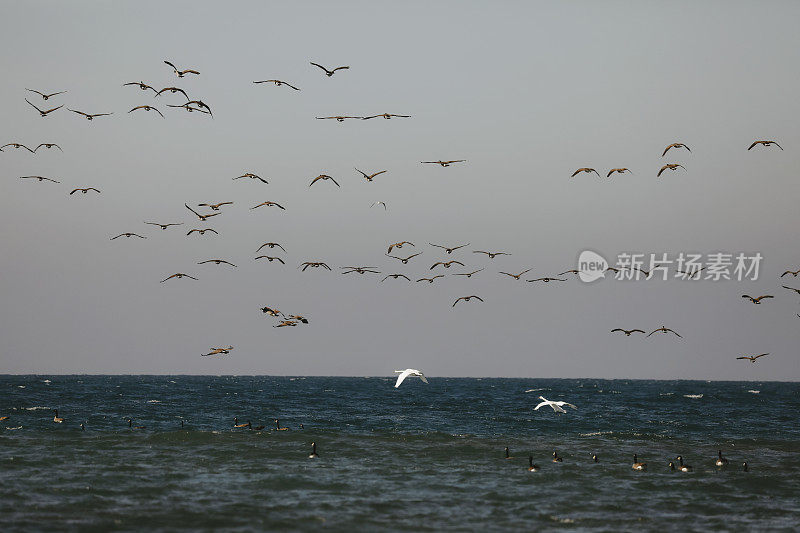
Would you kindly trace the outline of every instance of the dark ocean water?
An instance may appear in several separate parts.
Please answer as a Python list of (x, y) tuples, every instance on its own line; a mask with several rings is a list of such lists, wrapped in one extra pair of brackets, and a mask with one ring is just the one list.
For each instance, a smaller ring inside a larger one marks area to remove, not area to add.
[[(346, 531), (419, 530), (527, 530), (594, 529), (610, 531), (799, 530), (800, 522), (800, 384), (676, 381), (489, 379), (432, 378), (428, 386), (413, 378), (394, 390), (394, 378), (127, 376), (0, 376), (0, 425), (0, 522), (2, 531), (75, 530), (339, 530)], [(533, 411), (539, 395), (576, 404), (578, 409), (559, 416), (549, 408)], [(680, 454), (695, 468), (693, 473), (670, 472), (666, 464)], [(232, 429), (233, 417), (268, 427), (262, 431)], [(631, 470), (633, 453), (650, 466), (644, 474)], [(726, 469), (713, 466), (718, 448), (731, 462)], [(536, 473), (526, 471), (529, 453), (542, 469)], [(318, 443), (319, 459), (308, 459), (311, 441)], [(270, 431), (277, 417), (290, 431)], [(51, 408), (57, 408), (64, 424), (54, 424)], [(557, 464), (550, 461), (554, 448), (565, 460)], [(128, 430), (128, 417), (146, 429)], [(503, 460), (504, 446), (510, 447), (514, 459)], [(748, 461), (750, 472), (742, 472), (741, 462)]]

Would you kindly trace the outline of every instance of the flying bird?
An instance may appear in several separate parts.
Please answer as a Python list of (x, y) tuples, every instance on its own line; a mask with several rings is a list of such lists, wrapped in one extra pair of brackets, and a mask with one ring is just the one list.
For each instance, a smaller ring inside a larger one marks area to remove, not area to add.
[(70, 195), (74, 194), (74, 193), (79, 191), (84, 194), (85, 194), (90, 190), (100, 193), (100, 190), (97, 189), (93, 187), (89, 187), (87, 188), (77, 188), (72, 190), (69, 194)]
[(616, 328), (611, 330), (611, 332), (618, 332), (616, 331), (623, 332), (626, 336), (630, 336), (632, 333), (637, 332), (644, 334), (646, 333), (645, 331), (638, 329), (627, 330), (620, 328)]
[(461, 266), (465, 265), (459, 261), (455, 260), (451, 260), (453, 261), (442, 262), (440, 261), (433, 264), (430, 268), (430, 270), (434, 269), (436, 266), (441, 265), (445, 268), (449, 268), (453, 264), (457, 264)]
[(387, 170), (383, 170), (372, 174), (368, 174), (354, 167), (356, 171), (360, 173), (366, 180), (366, 181), (370, 182), (377, 176), (386, 172), (387, 172)]
[(147, 105), (141, 105), (133, 108), (127, 113), (129, 113), (133, 112), (133, 111), (141, 109), (147, 111), (154, 111), (158, 113), (164, 119), (164, 115), (157, 108)]
[(328, 175), (322, 174), (320, 174), (312, 180), (308, 187), (310, 187), (319, 180), (331, 180), (337, 187), (341, 187), (335, 179)]
[(662, 332), (664, 333), (671, 332), (677, 336), (682, 338), (682, 336), (673, 330), (669, 328), (662, 326), (663, 327), (654, 330), (647, 335), (647, 337), (648, 337), (657, 332)]
[(183, 223), (169, 223), (165, 224), (149, 222), (144, 222), (145, 224), (159, 226), (162, 230), (166, 230), (168, 227), (172, 226), (176, 226), (183, 225)]
[(225, 260), (219, 259), (211, 259), (203, 261), (196, 263), (199, 265), (210, 263), (215, 263), (216, 265), (225, 264), (229, 265), (233, 267), (236, 267), (236, 265)]
[(26, 98), (25, 100), (26, 102), (33, 107), (39, 112), (41, 117), (46, 117), (52, 112), (59, 109), (65, 105), (63, 104), (61, 105), (47, 110), (43, 110), (39, 108), (28, 100)]
[(326, 263), (322, 262), (304, 262), (299, 266), (303, 266), (302, 271), (304, 271), (309, 267), (316, 268), (323, 267), (330, 271), (331, 271), (331, 269)]
[(800, 273), (800, 269), (799, 269), (795, 271), (786, 270), (780, 277), (784, 277), (785, 275), (790, 274), (794, 277), (797, 277), (798, 273)]
[(759, 140), (760, 141), (755, 141), (749, 146), (748, 151), (750, 150), (757, 145), (761, 145), (765, 147), (767, 147), (773, 144), (777, 146), (782, 150), (784, 149), (775, 141)]
[(281, 209), (281, 210), (285, 210), (285, 208), (279, 204), (271, 201), (265, 201), (249, 209), (251, 209), (252, 210), (262, 206), (269, 206), (267, 207), (275, 206)]
[(146, 239), (146, 237), (136, 234), (137, 233), (125, 232), (127, 233), (122, 233), (116, 236), (111, 238), (110, 240), (113, 240), (120, 237), (124, 237), (129, 238), (133, 236), (144, 239)]
[(206, 228), (202, 229), (192, 229), (186, 234), (187, 236), (195, 232), (199, 233), (200, 235), (204, 235), (206, 231), (207, 232), (211, 232), (218, 235), (218, 232), (212, 228)]
[(387, 210), (387, 206), (385, 202), (381, 201), (377, 201), (379, 202), (375, 202), (369, 207), (373, 207), (376, 205), (381, 205), (383, 206), (385, 210)]
[(83, 116), (88, 120), (90, 121), (97, 117), (113, 115), (113, 111), (112, 113), (100, 113), (90, 114), (80, 111), (75, 110), (68, 108), (68, 110), (74, 112)]
[(387, 254), (390, 254), (393, 248), (397, 248), (399, 249), (403, 247), (403, 245), (408, 244), (412, 246), (412, 247), (416, 247), (415, 246), (412, 242), (408, 241), (402, 241), (392, 244), (390, 244), (388, 248)]
[(500, 274), (504, 274), (511, 277), (517, 279), (515, 280), (520, 280), (521, 276), (533, 269), (528, 269), (523, 271), (518, 274), (513, 274), (505, 272), (499, 272)]
[(44, 181), (48, 181), (56, 183), (60, 183), (60, 181), (55, 180), (51, 178), (40, 176), (21, 176), (20, 179), (35, 179), (39, 181), (40, 182)]
[(544, 277), (535, 279), (527, 280), (525, 281), (530, 282), (536, 282), (541, 281), (547, 283), (551, 282), (552, 281), (568, 281), (565, 279), (556, 278), (548, 277)]
[(677, 142), (671, 144), (666, 147), (662, 154), (663, 158), (669, 150), (673, 148), (684, 148), (690, 152), (691, 152), (690, 148), (686, 145), (682, 143)]
[(182, 107), (189, 106), (193, 104), (197, 106), (201, 109), (192, 108), (188, 110), (192, 111), (201, 111), (206, 112), (213, 116), (213, 114), (209, 106), (200, 100), (190, 100), (181, 106)]
[(49, 98), (57, 95), (66, 93), (68, 91), (62, 91), (46, 94), (48, 93), (43, 93), (39, 91), (25, 88), (27, 91), (35, 93), (41, 96), (45, 101), (49, 99)]
[(735, 358), (738, 360), (748, 360), (752, 362), (750, 363), (755, 363), (757, 359), (764, 356), (769, 355), (769, 353), (764, 353), (759, 355), (751, 356), (742, 356)]
[(330, 119), (334, 119), (339, 122), (343, 122), (346, 119), (360, 119), (363, 117), (353, 116), (329, 116), (325, 117), (315, 117), (316, 119), (325, 120)]
[(582, 173), (589, 173), (593, 172), (599, 176), (597, 177), (600, 177), (599, 173), (593, 168), (591, 168), (584, 167), (576, 170), (574, 172), (570, 177), (575, 177), (577, 174)]
[(262, 248), (267, 247), (271, 249), (277, 247), (279, 247), (285, 253), (286, 251), (283, 246), (278, 243), (270, 242), (261, 245), (256, 251), (257, 254)]
[(800, 289), (794, 288), (787, 286), (781, 286), (786, 289), (791, 290), (799, 294), (800, 294)]
[(180, 93), (184, 95), (188, 101), (190, 100), (188, 96), (184, 90), (180, 88), (176, 87), (166, 87), (156, 92), (155, 98), (156, 97), (160, 96), (163, 92), (168, 92), (171, 94)]
[(386, 113), (382, 113), (384, 114), (378, 114), (376, 115), (363, 117), (363, 120), (366, 120), (374, 118), (381, 117), (385, 119), (391, 119), (392, 117), (405, 118), (410, 118), (410, 115), (405, 115)]
[(0, 147), (0, 150), (7, 147), (12, 147), (16, 149), (23, 148), (27, 150), (32, 153), (34, 153), (34, 150), (32, 150), (26, 146), (22, 144), (18, 143), (8, 143)]
[(394, 387), (398, 388), (407, 377), (415, 377), (421, 379), (424, 383), (428, 384), (427, 379), (421, 371), (414, 369), (409, 368), (404, 370), (399, 370), (393, 371), (399, 375), (396, 382)]
[(180, 273), (176, 273), (161, 281), (161, 283), (173, 278), (182, 279), (180, 278), (186, 277), (194, 280), (198, 279), (194, 277), (186, 274)]
[(249, 178), (254, 180), (258, 180), (268, 185), (268, 181), (255, 174), (249, 172), (231, 179), (233, 180), (245, 178)]
[(626, 172), (632, 173), (631, 169), (625, 168), (613, 168), (608, 172), (607, 177), (610, 177), (612, 174), (617, 173), (622, 174)]
[(293, 327), (297, 325), (297, 322), (292, 320), (285, 320), (274, 326), (272, 326), (278, 328), (283, 327)]
[(435, 279), (444, 277), (444, 275), (436, 275), (430, 278), (421, 278), (416, 280), (416, 282), (425, 281), (430, 282), (428, 283), (433, 283)]
[(469, 278), (473, 275), (485, 269), (483, 268), (479, 269), (472, 272), (466, 273), (456, 273), (452, 275), (460, 276), (464, 276), (468, 278)]
[(749, 299), (752, 303), (761, 305), (760, 304), (762, 299), (767, 299), (774, 298), (774, 296), (770, 295), (763, 295), (756, 298), (753, 297), (745, 294), (746, 295), (742, 295), (742, 299), (743, 298)]
[(264, 313), (274, 317), (281, 315), (281, 313), (279, 310), (268, 307), (264, 307), (260, 310)]
[(285, 85), (297, 91), (301, 90), (297, 87), (282, 80), (270, 79), (271, 80), (266, 80), (256, 81), (252, 82), (255, 84), (268, 83), (273, 83), (277, 86)]
[(191, 101), (191, 102), (187, 101), (186, 103), (178, 105), (171, 104), (167, 104), (167, 107), (178, 108), (182, 108), (189, 112), (193, 112), (195, 111), (211, 115), (213, 119), (213, 113), (209, 110), (193, 107), (191, 106), (192, 102), (198, 102), (200, 101)]
[(172, 63), (168, 61), (164, 60), (164, 63), (170, 66), (173, 70), (177, 77), (182, 78), (187, 74), (191, 74), (198, 75), (201, 73), (192, 69), (180, 70)]
[(348, 266), (344, 267), (339, 267), (346, 271), (341, 274), (348, 274), (354, 272), (360, 274), (370, 273), (374, 273), (379, 274), (379, 271), (375, 270), (378, 267), (365, 266), (363, 267)]
[(447, 254), (451, 254), (454, 251), (469, 245), (469, 243), (465, 244), (466, 245), (461, 245), (454, 247), (448, 247), (441, 245), (430, 243), (428, 243), (432, 246), (441, 248), (445, 250)]
[(493, 259), (498, 255), (511, 255), (510, 253), (500, 252), (491, 252), (479, 250), (475, 251), (472, 252), (474, 253), (480, 253), (484, 254), (488, 256), (488, 258)]
[(319, 64), (312, 62), (310, 62), (310, 64), (318, 67), (324, 71), (325, 71), (326, 75), (329, 77), (333, 76), (336, 71), (341, 70), (349, 69), (351, 67), (347, 66), (341, 66), (337, 67), (332, 70), (329, 70), (325, 67)]
[(226, 202), (222, 202), (214, 204), (202, 203), (198, 204), (199, 207), (208, 207), (214, 211), (219, 211), (221, 206), (228, 205), (233, 205), (234, 202), (228, 201)]
[(467, 160), (439, 160), (437, 161), (423, 161), (420, 163), (427, 164), (438, 164), (443, 167), (447, 167), (451, 165), (453, 163), (464, 162)]
[(537, 410), (542, 407), (546, 406), (550, 406), (555, 412), (562, 413), (567, 413), (562, 407), (566, 405), (574, 409), (578, 409), (575, 405), (562, 401), (552, 401), (548, 400), (542, 396), (538, 397), (543, 401), (536, 406), (533, 410)]
[(201, 355), (203, 356), (226, 355), (230, 353), (234, 348), (233, 346), (230, 346), (226, 348), (212, 348), (209, 353), (203, 354)]
[(459, 301), (463, 301), (468, 302), (473, 298), (474, 298), (482, 302), (484, 302), (484, 301), (481, 297), (474, 295), (470, 295), (472, 296), (463, 296), (456, 299), (453, 304), (452, 307), (456, 307), (455, 306)]
[(35, 154), (38, 150), (38, 149), (43, 147), (49, 149), (54, 148), (52, 147), (58, 148), (62, 153), (63, 151), (60, 146), (54, 143), (40, 143), (33, 151)]
[(185, 207), (197, 216), (201, 221), (205, 222), (207, 218), (215, 216), (216, 216), (222, 213), (219, 212), (212, 213), (210, 214), (202, 215), (197, 212), (190, 207), (185, 202)]
[(681, 168), (685, 170), (687, 170), (682, 165), (678, 164), (667, 164), (662, 167), (661, 168), (657, 174), (657, 177), (660, 177), (662, 173), (666, 170), (677, 170), (677, 168)]
[(123, 86), (136, 86), (143, 91), (149, 90), (153, 90), (154, 93), (157, 93), (157, 90), (153, 87), (141, 81), (137, 82), (132, 82), (124, 83)]
[(389, 278), (397, 279), (401, 277), (406, 279), (406, 280), (410, 282), (411, 281), (408, 277), (403, 274), (390, 274), (383, 278), (381, 281), (382, 282)]
[(285, 263), (280, 257), (274, 256), (261, 255), (256, 257), (255, 256), (255, 260), (262, 259), (267, 259), (269, 262), (276, 261), (280, 262), (281, 264), (285, 264)]

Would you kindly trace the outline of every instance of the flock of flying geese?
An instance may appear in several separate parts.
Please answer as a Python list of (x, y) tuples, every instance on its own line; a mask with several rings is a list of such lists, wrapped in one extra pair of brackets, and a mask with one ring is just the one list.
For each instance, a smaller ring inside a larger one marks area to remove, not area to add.
[[(181, 94), (186, 101), (179, 104), (167, 104), (168, 107), (213, 115), (210, 107), (200, 99), (191, 99), (183, 88), (170, 86), (157, 89), (141, 80), (122, 84), (147, 92), (152, 91), (154, 99), (164, 94)], [(403, 273), (383, 273), (375, 266), (341, 266), (341, 274), (376, 275), (385, 274), (379, 282), (398, 281), (412, 282), (412, 278)], [(230, 200), (216, 203), (199, 203), (196, 208), (206, 208), (209, 212), (202, 213), (185, 202), (184, 207), (202, 223), (223, 214), (222, 207), (234, 205)], [(308, 319), (300, 315), (283, 313), (271, 307), (262, 307), (262, 312), (280, 321), (273, 327), (291, 327), (301, 324), (308, 324)], [(432, 275), (415, 279), (415, 283), (426, 282), (431, 284), (446, 275), (435, 269), (441, 267), (441, 272), (455, 266), (466, 267), (465, 263), (458, 259), (435, 261), (428, 269)], [(389, 245), (385, 255), (405, 265), (424, 252), (419, 251), (402, 257), (396, 252), (406, 246), (417, 248), (413, 242), (403, 240)], [(270, 250), (254, 259), (285, 265), (286, 261), (277, 253), (277, 249), (287, 252), (280, 243), (266, 242), (257, 249), (256, 254), (266, 247)], [(341, 122), (348, 119), (399, 118), (410, 118), (410, 115), (385, 113), (365, 116), (335, 115), (315, 118), (322, 120), (334, 120)], [(616, 328), (610, 331), (623, 333), (629, 337), (636, 332), (649, 337), (656, 333), (670, 333), (682, 338), (680, 333), (663, 326), (647, 333), (641, 329)], [(524, 280), (531, 283), (567, 282), (564, 276), (581, 274), (578, 270), (571, 269), (554, 276), (542, 276)], [(11, 142), (0, 147), (0, 152), (10, 148), (27, 150), (35, 154), (40, 148), (64, 150), (56, 143), (42, 143), (32, 149), (21, 143)], [(201, 75), (199, 71), (191, 68), (178, 68), (172, 61), (164, 61), (178, 79)], [(25, 97), (26, 102), (43, 117), (48, 117), (65, 105), (39, 107)], [(297, 266), (303, 273), (308, 269), (333, 270), (323, 261), (306, 261)], [(328, 181), (337, 187), (342, 187), (334, 177), (324, 173), (310, 179), (309, 187)], [(455, 298), (451, 307), (455, 308), (459, 303), (484, 302), (482, 296), (471, 294)], [(270, 83), (276, 86), (285, 86), (296, 91), (302, 90), (292, 83), (277, 79), (254, 80), (254, 84)], [(46, 102), (68, 91), (47, 92), (31, 89), (25, 89)], [(332, 69), (311, 61), (312, 66), (320, 68), (329, 79), (338, 72), (348, 70), (350, 66), (339, 66)], [(453, 246), (429, 243), (433, 247), (449, 255), (468, 246), (470, 243)], [(90, 121), (96, 118), (113, 115), (113, 112), (90, 113), (75, 109), (66, 108)], [(420, 161), (420, 163), (446, 167), (459, 163), (466, 163), (465, 159)], [(225, 259), (213, 258), (197, 262), (198, 265), (211, 264), (237, 268), (236, 264)], [(673, 142), (663, 150), (662, 157), (681, 149), (691, 152), (690, 147), (681, 142)], [(512, 254), (502, 251), (473, 250), (472, 254), (482, 254), (489, 260)], [(176, 279), (187, 279), (197, 281), (198, 277), (182, 272), (176, 272), (161, 280), (161, 284)], [(389, 170), (365, 172), (355, 167), (359, 175), (369, 183)], [(285, 206), (273, 201), (263, 201), (249, 209), (274, 208), (285, 212)], [(784, 148), (774, 140), (756, 140), (748, 147), (748, 151), (758, 146)], [(232, 180), (248, 179), (268, 184), (267, 180), (250, 171), (232, 178)], [(211, 227), (189, 228), (187, 236), (219, 233)], [(152, 104), (134, 106), (128, 113), (136, 111), (154, 112), (163, 117), (163, 113)], [(147, 221), (143, 223), (165, 230), (173, 226), (182, 226), (183, 222), (164, 223)], [(656, 173), (659, 177), (667, 170), (686, 169), (681, 163), (667, 163)], [(532, 269), (528, 268), (517, 273), (502, 271), (498, 273), (518, 281)], [(213, 348), (202, 356), (228, 355), (233, 348)], [(122, 237), (144, 239), (148, 238), (136, 232), (123, 232), (109, 239), (113, 241)], [(486, 266), (469, 271), (458, 272), (451, 275), (469, 278), (485, 270)], [(79, 187), (71, 190), (69, 196), (77, 192), (101, 194), (97, 187)], [(573, 171), (571, 178), (583, 173), (601, 175), (595, 168), (583, 167)], [(744, 294), (742, 297), (756, 304), (775, 296), (770, 295), (752, 296)], [(611, 168), (606, 174), (607, 179), (614, 174), (633, 173), (628, 167)], [(19, 179), (61, 183), (50, 177), (29, 175)], [(736, 358), (754, 362), (768, 353), (754, 356), (748, 355)], [(796, 277), (799, 270), (785, 272), (782, 277), (790, 274)], [(372, 206), (381, 205), (387, 210), (386, 202), (375, 202)], [(800, 294), (800, 288), (782, 286)], [(608, 267), (611, 271), (619, 272), (617, 268)]]

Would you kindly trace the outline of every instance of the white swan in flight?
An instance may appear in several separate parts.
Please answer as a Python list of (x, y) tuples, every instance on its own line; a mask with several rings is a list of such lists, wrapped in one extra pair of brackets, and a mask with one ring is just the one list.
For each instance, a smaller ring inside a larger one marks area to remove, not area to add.
[(556, 412), (563, 413), (567, 412), (561, 407), (565, 405), (576, 409), (578, 408), (574, 405), (563, 401), (550, 401), (542, 396), (538, 397), (543, 401), (537, 405), (533, 410), (537, 410), (541, 407), (546, 406), (550, 406)]
[(404, 380), (408, 377), (417, 377), (421, 379), (424, 383), (428, 383), (427, 379), (421, 371), (414, 369), (409, 368), (404, 370), (397, 370), (393, 372), (400, 374), (395, 384), (395, 388), (398, 388)]

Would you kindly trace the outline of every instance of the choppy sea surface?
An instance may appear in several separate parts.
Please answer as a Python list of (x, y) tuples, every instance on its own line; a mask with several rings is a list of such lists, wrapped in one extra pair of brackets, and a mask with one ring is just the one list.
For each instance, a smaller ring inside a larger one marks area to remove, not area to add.
[[(218, 376), (0, 376), (0, 437), (0, 528), (4, 531), (77, 530), (328, 530), (337, 531), (516, 530), (695, 531), (718, 530), (798, 531), (800, 521), (800, 383), (759, 382), (431, 378), (429, 386), (411, 377), (397, 390), (393, 378)], [(534, 411), (539, 396), (573, 403), (579, 408), (560, 415), (547, 408)], [(667, 465), (679, 455), (694, 468), (692, 473), (671, 472)], [(649, 465), (646, 473), (631, 470), (633, 453)], [(730, 462), (725, 469), (713, 465), (719, 449)], [(265, 429), (233, 429), (234, 416), (241, 422)], [(535, 474), (527, 470), (529, 454), (541, 468)], [(311, 441), (316, 442), (319, 458), (309, 459)], [(289, 431), (274, 431), (276, 417)], [(564, 461), (552, 463), (554, 449)], [(53, 422), (55, 408), (64, 422)], [(503, 459), (506, 445), (514, 458)]]

